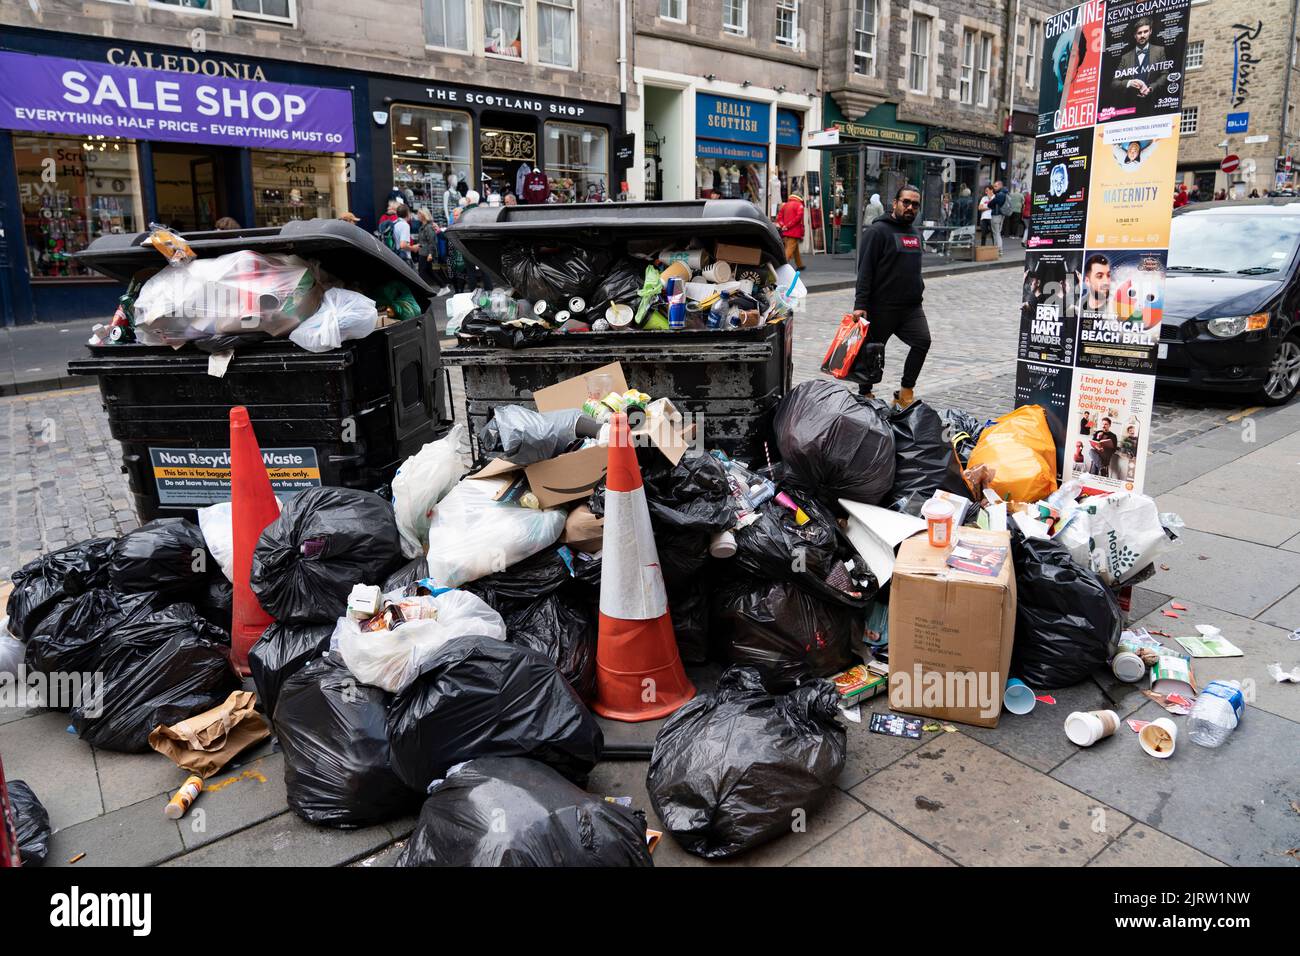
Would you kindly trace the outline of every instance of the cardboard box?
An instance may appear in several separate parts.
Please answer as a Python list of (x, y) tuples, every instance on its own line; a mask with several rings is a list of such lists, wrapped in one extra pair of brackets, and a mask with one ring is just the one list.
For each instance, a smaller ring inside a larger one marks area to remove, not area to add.
[(760, 265), (762, 261), (762, 250), (758, 247), (745, 246), (728, 243), (718, 242), (715, 246), (713, 257), (715, 261), (724, 261), (733, 266), (739, 265), (756, 266)]
[(996, 261), (999, 257), (997, 247), (993, 245), (977, 245), (972, 246), (973, 252), (973, 260), (977, 262), (990, 261)]
[[(524, 467), (503, 459), (496, 459), (470, 477), (493, 478), (512, 474), (522, 469), (532, 491), (543, 508), (552, 508), (569, 501), (585, 499), (604, 476), (608, 465), (608, 447), (591, 446)], [(650, 414), (642, 424), (632, 430), (633, 444), (646, 443), (656, 448), (675, 466), (687, 451), (687, 431), (674, 409), (671, 414)], [(533, 399), (538, 411), (547, 412), (581, 407), (587, 399), (586, 375), (580, 375), (534, 392)], [(628, 386), (620, 363), (615, 362), (586, 374), (609, 373), (613, 382), (613, 390), (621, 394)]]
[(1008, 533), (959, 528), (953, 540), (977, 546), (1006, 547), (1009, 553), (995, 577), (959, 571), (947, 566), (948, 549), (931, 547), (925, 535), (903, 541), (892, 576), (889, 612), (890, 662), (890, 707), (897, 711), (986, 727), (997, 726), (1012, 653), (1016, 612), (1016, 593)]

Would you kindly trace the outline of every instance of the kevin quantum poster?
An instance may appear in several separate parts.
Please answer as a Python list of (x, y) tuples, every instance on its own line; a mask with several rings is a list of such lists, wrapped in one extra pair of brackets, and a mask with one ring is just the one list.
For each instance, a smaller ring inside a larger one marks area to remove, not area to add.
[(1057, 14), (1046, 21), (1044, 30), (1045, 42), (1040, 78), (1039, 120), (1037, 130), (1039, 135), (1091, 126), (1096, 122), (1096, 107), (1104, 32), (1103, 15), (1105, 8), (1104, 0), (1093, 0)]
[(1067, 365), (1074, 363), (1074, 357), (1082, 279), (1083, 251), (1052, 251), (1026, 252), (1024, 274), (1018, 359), (1022, 360)]
[(1084, 246), (1091, 158), (1094, 138), (1092, 130), (1086, 129), (1038, 137), (1036, 144), (1032, 174), (1032, 231), (1025, 244), (1029, 248), (1079, 248)]
[(1088, 248), (1167, 248), (1176, 173), (1178, 140), (1176, 115), (1113, 122), (1095, 127), (1092, 155), (1092, 167), (1086, 229)]
[(1084, 260), (1084, 277), (1078, 324), (1077, 366), (1093, 370), (1155, 375), (1164, 300), (1167, 250), (1103, 250), (1089, 252)]
[(1087, 494), (1141, 490), (1144, 481), (1155, 380), (1152, 376), (1074, 368), (1067, 426), (1064, 478), (1079, 477)]
[(1102, 123), (1180, 112), (1182, 103), (1183, 68), (1191, 0), (1138, 0), (1123, 2), (1111, 1), (1106, 10), (1096, 123)]

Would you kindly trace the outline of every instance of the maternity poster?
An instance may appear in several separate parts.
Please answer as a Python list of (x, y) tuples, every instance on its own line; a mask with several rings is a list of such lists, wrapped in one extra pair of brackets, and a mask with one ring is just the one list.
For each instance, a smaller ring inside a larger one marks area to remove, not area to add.
[(1176, 175), (1178, 138), (1176, 131), (1177, 115), (1116, 122), (1097, 126), (1094, 132), (1092, 173), (1089, 191), (1086, 244), (1090, 247), (1105, 248), (1137, 247), (1142, 248), (1167, 247)]
[(1083, 253), (1067, 251), (1035, 251), (1026, 253), (1025, 261), (1018, 359), (1064, 365), (1073, 364), (1078, 322), (1078, 307), (1080, 303)]
[(1104, 35), (1103, 24), (1104, 1), (1093, 0), (1060, 13), (1044, 21), (1044, 56), (1041, 70), (1038, 133), (1043, 134), (1092, 126), (1096, 121), (1096, 104)]
[(1093, 137), (1092, 130), (1081, 130), (1039, 137), (1036, 144), (1033, 166), (1032, 189), (1032, 234), (1026, 242), (1028, 248), (1058, 247), (1077, 248), (1084, 246)]
[(1179, 113), (1182, 104), (1183, 68), (1191, 0), (1137, 0), (1133, 2), (1111, 2), (1106, 8), (1099, 99), (1096, 122)]

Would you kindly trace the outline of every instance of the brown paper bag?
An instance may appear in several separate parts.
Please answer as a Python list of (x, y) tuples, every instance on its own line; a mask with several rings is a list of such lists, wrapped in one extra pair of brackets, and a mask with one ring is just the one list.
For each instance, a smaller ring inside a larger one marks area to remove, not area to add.
[(262, 716), (255, 711), (256, 694), (246, 691), (234, 691), (221, 705), (170, 726), (159, 725), (150, 733), (149, 743), (152, 748), (170, 759), (180, 767), (205, 779), (217, 773), (239, 753), (270, 736), (270, 730)]

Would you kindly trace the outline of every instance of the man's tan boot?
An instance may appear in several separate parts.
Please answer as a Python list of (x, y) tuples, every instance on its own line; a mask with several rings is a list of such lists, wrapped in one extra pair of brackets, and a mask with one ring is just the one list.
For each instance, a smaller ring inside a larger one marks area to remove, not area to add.
[(915, 400), (912, 388), (902, 388), (894, 393), (894, 405), (900, 410), (904, 410), (914, 403)]

